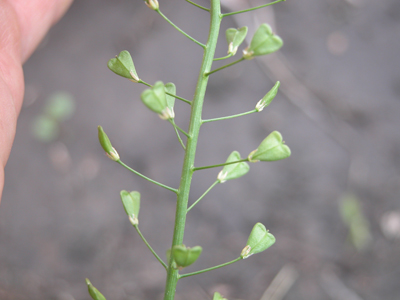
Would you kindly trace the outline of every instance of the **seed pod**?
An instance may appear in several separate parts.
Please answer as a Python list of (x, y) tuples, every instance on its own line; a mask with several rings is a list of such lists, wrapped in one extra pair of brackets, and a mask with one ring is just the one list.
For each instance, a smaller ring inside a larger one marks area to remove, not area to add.
[(140, 208), (140, 193), (136, 191), (129, 192), (123, 189), (120, 193), (121, 200), (123, 204), (126, 214), (127, 214), (132, 225), (138, 225), (139, 221), (138, 220), (138, 216)]
[(157, 0), (145, 0), (145, 4), (150, 8), (153, 10), (158, 10), (159, 8), (159, 4)]
[[(220, 183), (222, 183), (228, 180), (234, 179), (238, 178), (247, 174), (250, 168), (248, 164), (249, 163), (243, 162), (233, 164), (225, 165), (218, 175), (217, 179), (218, 179)], [(241, 160), (241, 158), (239, 152), (235, 151), (233, 151), (229, 156), (225, 163), (227, 163)]]
[(255, 108), (259, 113), (261, 111), (270, 104), (275, 97), (278, 91), (280, 84), (280, 83), (278, 80), (275, 85), (272, 88), (257, 104)]
[(153, 87), (144, 91), (141, 95), (142, 102), (151, 110), (159, 115), (163, 119), (170, 119), (173, 117), (172, 113), (167, 105), (166, 94), (164, 85), (161, 81), (157, 81)]
[[(175, 116), (174, 109), (175, 100), (175, 97), (174, 97), (170, 95), (166, 94), (166, 98), (167, 106), (168, 107), (170, 112), (171, 112), (171, 118), (172, 120)], [(176, 93), (176, 87), (174, 83), (166, 83), (164, 87), (165, 88), (165, 92), (171, 94), (175, 95)]]
[(88, 291), (90, 295), (93, 300), (106, 300), (106, 298), (93, 286), (89, 280), (89, 279), (86, 278), (86, 283), (88, 287)]
[(274, 131), (264, 139), (256, 150), (252, 151), (248, 156), (248, 160), (251, 162), (266, 161), (274, 161), (283, 159), (289, 157), (291, 154), (290, 148), (283, 143), (282, 136), (278, 131)]
[(274, 52), (278, 50), (283, 46), (283, 42), (281, 38), (273, 33), (271, 27), (267, 24), (261, 24), (255, 33), (251, 41), (249, 46), (243, 51), (243, 57), (246, 59), (251, 59), (257, 56), (265, 55)]
[(244, 259), (254, 254), (259, 253), (264, 251), (275, 243), (275, 237), (271, 234), (266, 229), (264, 225), (260, 223), (256, 223), (251, 232), (248, 239), (246, 247), (241, 251), (241, 257)]
[(120, 157), (116, 150), (113, 148), (111, 143), (107, 135), (101, 126), (98, 126), (98, 138), (101, 145), (103, 149), (106, 153), (109, 158), (114, 161), (119, 161), (120, 159)]
[(248, 27), (244, 25), (244, 27), (238, 29), (232, 28), (227, 29), (226, 32), (226, 38), (228, 45), (228, 54), (230, 54), (235, 55), (240, 45), (244, 40), (246, 36), (248, 31)]
[(120, 52), (121, 53), (114, 58), (113, 58), (108, 61), (108, 68), (116, 74), (129, 79), (132, 81), (137, 82), (140, 80), (135, 69), (133, 61), (131, 56), (129, 52), (125, 50)]
[(215, 291), (213, 298), (213, 300), (229, 300), (225, 298), (223, 298), (223, 297), (220, 293), (216, 292)]
[(192, 264), (197, 260), (200, 255), (202, 251), (202, 247), (198, 246), (192, 247), (194, 248), (187, 247), (184, 245), (177, 245), (172, 247), (171, 253), (174, 260), (178, 268), (183, 268), (188, 266)]

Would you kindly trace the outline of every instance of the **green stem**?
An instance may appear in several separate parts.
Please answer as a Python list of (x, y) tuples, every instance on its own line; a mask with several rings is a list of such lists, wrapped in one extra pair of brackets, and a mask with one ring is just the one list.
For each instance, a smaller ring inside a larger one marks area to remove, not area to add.
[(193, 2), (189, 0), (186, 0), (187, 2), (197, 7), (209, 12), (211, 10), (207, 8)]
[[(188, 104), (191, 104), (191, 101), (176, 95), (172, 94), (168, 92), (166, 92), (166, 94), (174, 97)], [(141, 83), (149, 87), (153, 87), (152, 85), (142, 80), (139, 80), (138, 83)]]
[(230, 16), (233, 15), (238, 14), (255, 10), (272, 5), (287, 0), (279, 0), (266, 4), (251, 8), (239, 11), (223, 14), (222, 17)]
[(171, 187), (167, 186), (152, 179), (142, 174), (131, 168), (124, 163), (120, 160), (119, 159), (118, 163), (123, 166), (130, 171), (139, 176), (151, 182), (168, 190), (172, 191), (176, 193), (178, 193), (178, 190)]
[(218, 58), (214, 58), (214, 61), (217, 61), (226, 59), (232, 57), (233, 55), (234, 54), (230, 53), (226, 56)]
[(257, 111), (255, 108), (254, 110), (238, 114), (229, 116), (222, 117), (210, 119), (203, 120), (202, 123), (206, 123), (216, 121), (225, 120), (234, 118), (239, 117), (253, 113), (257, 112)]
[(188, 213), (199, 201), (203, 199), (206, 194), (217, 184), (221, 181), (218, 180), (214, 182), (203, 194), (203, 195), (200, 196), (187, 210)]
[(229, 162), (227, 162), (220, 164), (213, 165), (200, 167), (194, 168), (192, 169), (195, 171), (206, 169), (208, 169), (218, 167), (234, 164), (242, 162), (246, 162), (249, 161), (247, 157), (246, 159), (242, 159), (237, 161)]
[(221, 67), (211, 71), (205, 74), (206, 75), (208, 76), (216, 72), (231, 66), (236, 64), (246, 59), (242, 57), (242, 58), (239, 59), (233, 62)]
[[(210, 17), (210, 29), (206, 47), (204, 49), (203, 59), (198, 79), (194, 96), (191, 107), (191, 113), (189, 129), (189, 137), (187, 141), (185, 155), (182, 169), (180, 185), (178, 190), (173, 238), (171, 247), (183, 244), (184, 231), (185, 227), (188, 202), (196, 150), (201, 123), (201, 118), (204, 99), (209, 76), (204, 75), (211, 70), (213, 60), (217, 43), (221, 20), (220, 4), (220, 0), (211, 0)], [(172, 267), (173, 261), (170, 259), (165, 288), (164, 300), (173, 300), (175, 295), (176, 288), (179, 277), (179, 272)]]
[(140, 79), (138, 82), (139, 83), (141, 83), (151, 88), (154, 87), (152, 85)]
[(168, 92), (166, 92), (166, 94), (174, 97), (190, 105), (191, 103), (191, 101), (183, 98), (181, 97)]
[(190, 138), (190, 134), (189, 134), (178, 126), (178, 125), (175, 124), (177, 130), (178, 130), (182, 133), (188, 138)]
[(178, 31), (188, 38), (192, 41), (194, 42), (203, 48), (207, 47), (206, 46), (192, 37), (182, 30), (171, 21), (158, 9), (155, 11), (157, 12), (170, 24)]
[(186, 149), (186, 147), (183, 142), (181, 138), (176, 124), (175, 123), (174, 119), (171, 120), (170, 118), (169, 121), (173, 126), (178, 139), (181, 145), (184, 150)]
[(179, 279), (182, 278), (191, 276), (200, 274), (206, 272), (210, 271), (226, 266), (234, 263), (242, 259), (243, 258), (239, 257), (229, 262), (222, 264), (209, 268), (205, 269), (190, 273), (183, 274), (179, 275)]
[(168, 267), (166, 263), (160, 258), (147, 241), (144, 237), (140, 230), (139, 229), (138, 225), (133, 225), (141, 238), (149, 249), (160, 263), (161, 263), (166, 270), (168, 270)]

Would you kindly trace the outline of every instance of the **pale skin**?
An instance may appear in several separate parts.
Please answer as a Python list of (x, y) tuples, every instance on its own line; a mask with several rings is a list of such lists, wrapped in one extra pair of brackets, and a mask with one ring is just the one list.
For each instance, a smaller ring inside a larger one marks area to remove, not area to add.
[(7, 162), (11, 149), (15, 134), (17, 119), (22, 105), (24, 92), (24, 79), (22, 65), (29, 57), (38, 45), (52, 25), (56, 23), (66, 11), (72, 2), (72, 0), (0, 0), (0, 201), (4, 185), (4, 168)]

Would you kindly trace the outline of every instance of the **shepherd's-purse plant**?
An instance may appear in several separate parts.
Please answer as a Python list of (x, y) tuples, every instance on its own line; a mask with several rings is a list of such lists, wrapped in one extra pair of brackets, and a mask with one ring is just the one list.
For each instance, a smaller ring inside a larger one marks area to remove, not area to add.
[[(176, 188), (168, 186), (149, 178), (126, 165), (122, 160), (101, 126), (98, 126), (98, 135), (100, 143), (109, 158), (135, 174), (177, 195), (175, 222), (171, 246), (166, 252), (166, 262), (156, 253), (144, 237), (139, 228), (140, 192), (121, 190), (120, 195), (123, 206), (130, 222), (146, 245), (166, 271), (166, 280), (164, 296), (164, 300), (170, 300), (174, 299), (178, 281), (182, 278), (199, 274), (226, 266), (265, 250), (275, 243), (275, 237), (260, 223), (255, 224), (243, 249), (238, 251), (238, 257), (222, 264), (190, 273), (183, 272), (184, 268), (194, 263), (202, 253), (202, 246), (187, 247), (183, 242), (187, 214), (212, 188), (218, 184), (241, 177), (249, 171), (249, 163), (255, 163), (261, 161), (276, 161), (289, 157), (291, 153), (289, 147), (285, 145), (281, 134), (276, 131), (271, 132), (260, 144), (257, 149), (250, 151), (244, 159), (237, 151), (233, 151), (224, 163), (206, 166), (194, 166), (198, 138), (201, 126), (206, 123), (225, 120), (259, 112), (269, 105), (276, 95), (280, 85), (279, 81), (268, 91), (262, 99), (255, 103), (254, 109), (240, 114), (211, 119), (202, 119), (202, 111), (208, 80), (214, 73), (243, 61), (250, 60), (257, 56), (270, 54), (280, 49), (283, 44), (281, 38), (274, 33), (268, 24), (263, 24), (254, 32), (249, 46), (244, 49), (240, 58), (221, 67), (212, 69), (212, 65), (214, 61), (227, 59), (236, 55), (248, 32), (248, 27), (243, 27), (238, 29), (232, 28), (226, 30), (227, 56), (216, 58), (214, 56), (222, 20), (226, 17), (262, 8), (286, 0), (279, 0), (241, 11), (222, 14), (220, 0), (210, 0), (210, 8), (204, 7), (188, 0), (187, 2), (209, 13), (210, 17), (210, 27), (207, 42), (203, 44), (180, 29), (161, 12), (158, 0), (144, 0), (145, 4), (157, 13), (177, 30), (204, 50), (203, 58), (193, 99), (189, 100), (178, 96), (174, 84), (158, 81), (152, 85), (146, 82), (138, 75), (129, 51), (124, 50), (108, 62), (109, 69), (115, 73), (136, 83), (143, 84), (149, 87), (141, 95), (141, 100), (146, 107), (160, 116), (160, 118), (170, 123), (184, 152), (183, 166), (179, 186)], [(215, 182), (195, 201), (190, 206), (188, 202), (193, 173), (199, 170), (222, 167), (221, 171), (217, 173)], [(174, 105), (176, 99), (191, 107), (190, 121), (189, 128), (185, 130), (178, 126), (175, 121)], [(107, 299), (86, 279), (90, 296), (95, 300)], [(217, 292), (213, 296), (214, 300), (225, 299)]]

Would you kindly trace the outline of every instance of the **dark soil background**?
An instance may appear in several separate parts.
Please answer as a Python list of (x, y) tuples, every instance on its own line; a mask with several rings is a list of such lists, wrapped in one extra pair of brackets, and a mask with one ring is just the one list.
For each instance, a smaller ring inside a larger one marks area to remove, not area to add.
[[(399, 300), (400, 293), (400, 2), (396, 0), (288, 0), (270, 8), (224, 20), (223, 29), (248, 25), (252, 34), (258, 23), (269, 22), (286, 43), (281, 51), (266, 58), (248, 61), (212, 75), (206, 97), (203, 118), (212, 118), (251, 110), (277, 79), (282, 82), (281, 92), (264, 112), (237, 119), (206, 124), (201, 129), (196, 166), (224, 162), (231, 151), (237, 150), (244, 156), (256, 148), (261, 140), (273, 130), (280, 131), (293, 152), (290, 158), (280, 162), (252, 164), (250, 173), (241, 179), (218, 185), (189, 213), (185, 241), (188, 246), (201, 245), (205, 251), (188, 272), (230, 261), (239, 255), (254, 224), (261, 221), (277, 238), (276, 244), (267, 251), (222, 269), (179, 281), (176, 299), (210, 299), (216, 289), (229, 299), (342, 300)], [(125, 163), (148, 176), (173, 187), (178, 186), (183, 154), (172, 127), (145, 108), (139, 97), (145, 87), (120, 78), (107, 69), (106, 61), (125, 49), (131, 51), (139, 76), (151, 84), (158, 80), (176, 83), (178, 95), (189, 98), (193, 95), (202, 56), (202, 49), (178, 33), (140, 0), (77, 0), (66, 15), (52, 30), (25, 66), (26, 94), (14, 146), (6, 171), (6, 183), (0, 210), (0, 300), (36, 299), (73, 300), (89, 299), (84, 280), (87, 276), (109, 300), (162, 299), (165, 276), (163, 269), (147, 249), (128, 221), (119, 199), (120, 189), (137, 190), (143, 195), (139, 227), (161, 257), (171, 243), (175, 205), (174, 194), (135, 176), (105, 156), (97, 141), (97, 124), (103, 126)], [(72, 117), (59, 123), (59, 132), (46, 142), (32, 133), (33, 125), (46, 108), (47, 98), (63, 91), (75, 99), (76, 110)], [(183, 1), (160, 1), (161, 10), (188, 33), (205, 43), (208, 32), (208, 14)], [(340, 201), (351, 197), (361, 205), (355, 214), (363, 220), (350, 237), (352, 226), (341, 219)], [(195, 172), (190, 201), (197, 199), (214, 181), (219, 169)], [(183, 127), (188, 125), (189, 106), (176, 100), (176, 122)], [(274, 297), (264, 292), (278, 273), (283, 279)], [(224, 2), (226, 10), (249, 3), (238, 0)], [(226, 48), (223, 31), (216, 55), (224, 56)], [(198, 0), (207, 7), (210, 1)]]

